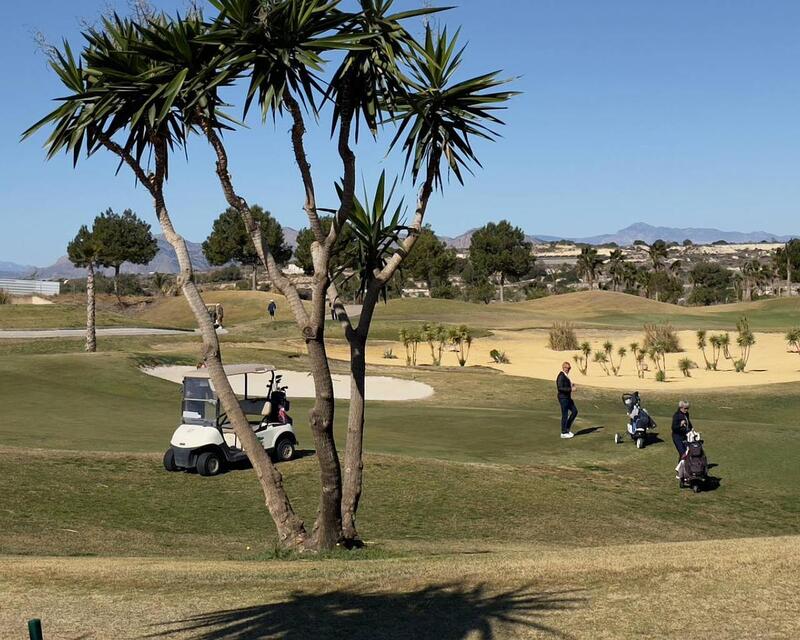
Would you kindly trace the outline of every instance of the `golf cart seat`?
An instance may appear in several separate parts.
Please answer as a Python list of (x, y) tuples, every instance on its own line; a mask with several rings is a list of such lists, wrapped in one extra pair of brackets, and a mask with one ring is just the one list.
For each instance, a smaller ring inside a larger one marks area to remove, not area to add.
[(269, 400), (261, 399), (240, 399), (239, 403), (245, 414), (267, 416), (271, 413), (271, 404)]

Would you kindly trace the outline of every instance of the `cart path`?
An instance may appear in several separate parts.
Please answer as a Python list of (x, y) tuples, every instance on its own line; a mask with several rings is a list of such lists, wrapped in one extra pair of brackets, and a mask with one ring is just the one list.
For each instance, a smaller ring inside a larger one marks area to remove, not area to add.
[[(33, 338), (83, 338), (86, 334), (86, 329), (1, 329), (0, 334), (0, 339), (15, 340), (25, 340)], [(157, 329), (145, 327), (107, 327), (95, 330), (98, 336), (183, 336), (199, 334), (198, 329)], [(228, 333), (228, 329), (217, 329), (217, 334), (222, 335)]]
[[(365, 394), (368, 401), (407, 401), (428, 398), (434, 394), (434, 389), (429, 385), (420, 382), (384, 376), (367, 376), (365, 382)], [(288, 386), (287, 393), (289, 398), (311, 398), (315, 397), (313, 380), (308, 372), (289, 371), (282, 369), (276, 372), (283, 376), (281, 384)], [(141, 369), (146, 374), (180, 384), (187, 373), (196, 370), (191, 366), (161, 366)], [(350, 376), (346, 375), (332, 374), (335, 399), (344, 400), (350, 399)], [(266, 374), (249, 374), (249, 390), (253, 392), (265, 388), (270, 376)], [(244, 392), (244, 376), (231, 376), (230, 380), (235, 393), (242, 395)]]
[[(42, 329), (40, 330), (0, 330), (0, 339), (22, 339), (82, 337), (86, 335), (86, 329)], [(96, 329), (97, 336), (135, 336), (158, 335), (190, 335), (197, 332), (189, 330), (146, 328), (139, 328), (119, 327), (117, 328), (100, 328)], [(217, 333), (223, 333), (223, 329)]]

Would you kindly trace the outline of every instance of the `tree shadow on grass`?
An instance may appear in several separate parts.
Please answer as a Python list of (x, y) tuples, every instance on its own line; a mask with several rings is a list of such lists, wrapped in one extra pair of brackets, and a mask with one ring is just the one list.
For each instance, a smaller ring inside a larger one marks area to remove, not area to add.
[(162, 629), (145, 637), (152, 638), (168, 638), (178, 634), (196, 640), (256, 640), (270, 638), (286, 640), (305, 640), (309, 638), (360, 640), (462, 640), (469, 638), (488, 640), (503, 638), (514, 627), (519, 631), (527, 629), (534, 633), (561, 638), (572, 637), (543, 622), (547, 613), (573, 610), (586, 602), (576, 591), (536, 592), (528, 586), (499, 593), (490, 591), (485, 585), (468, 586), (454, 583), (429, 586), (407, 593), (359, 593), (351, 591), (336, 591), (325, 593), (293, 592), (282, 602), (204, 613), (182, 620), (158, 624)]

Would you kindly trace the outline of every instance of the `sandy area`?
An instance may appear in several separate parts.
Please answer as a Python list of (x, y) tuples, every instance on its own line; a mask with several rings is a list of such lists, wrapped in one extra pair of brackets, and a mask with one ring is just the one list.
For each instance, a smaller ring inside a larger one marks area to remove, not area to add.
[[(655, 382), (655, 364), (648, 362), (650, 370), (644, 379), (638, 379), (633, 358), (629, 355), (624, 358), (618, 376), (606, 375), (598, 364), (590, 360), (587, 375), (582, 375), (573, 361), (574, 352), (553, 352), (547, 345), (547, 330), (504, 331), (499, 329), (490, 337), (474, 340), (466, 366), (481, 365), (491, 367), (513, 375), (554, 380), (564, 360), (569, 360), (573, 364), (572, 379), (575, 384), (618, 389), (663, 389), (667, 385), (671, 388), (699, 389), (748, 386), (800, 381), (800, 354), (789, 352), (783, 333), (757, 333), (746, 373), (736, 373), (731, 360), (720, 359), (717, 371), (706, 371), (702, 353), (696, 346), (696, 335), (694, 331), (678, 331), (683, 353), (667, 354), (667, 382)], [(643, 343), (642, 332), (601, 330), (578, 330), (578, 342), (589, 341), (596, 351), (607, 339), (613, 342), (615, 355), (617, 348), (634, 342)], [(405, 366), (405, 349), (401, 343), (376, 342), (367, 348), (367, 359), (369, 363), (393, 366)], [(687, 379), (678, 369), (678, 360), (689, 356), (698, 366)], [(418, 346), (418, 365), (429, 365), (431, 361), (430, 350), (427, 342)], [(328, 353), (333, 358), (348, 360), (347, 346), (329, 344)], [(506, 353), (511, 364), (495, 364), (488, 354), (493, 348)], [(456, 353), (446, 351), (442, 364), (446, 366), (458, 366)], [(735, 343), (737, 333), (731, 332), (731, 355), (738, 360), (738, 348)], [(392, 347), (397, 359), (389, 360), (383, 358), (384, 349)], [(711, 357), (710, 347), (706, 352)]]
[[(402, 401), (421, 399), (429, 397), (434, 393), (433, 388), (423, 383), (390, 377), (367, 376), (365, 383), (367, 400)], [(313, 381), (309, 373), (281, 370), (277, 372), (283, 376), (281, 384), (289, 386), (287, 391), (289, 398), (315, 398)], [(181, 383), (186, 373), (195, 370), (193, 366), (162, 366), (141, 370), (145, 373), (176, 383)], [(333, 374), (334, 395), (338, 399), (350, 399), (350, 376)], [(248, 376), (248, 387), (250, 393), (263, 391), (270, 377), (266, 374)], [(239, 375), (229, 378), (235, 393), (244, 395), (244, 376)]]

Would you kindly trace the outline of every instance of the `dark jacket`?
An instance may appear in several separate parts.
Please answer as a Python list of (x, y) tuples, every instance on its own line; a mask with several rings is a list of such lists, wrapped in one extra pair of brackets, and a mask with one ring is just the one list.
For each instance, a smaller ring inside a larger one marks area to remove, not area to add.
[(673, 435), (685, 436), (693, 427), (688, 413), (685, 414), (679, 410), (673, 415), (672, 426), (672, 431)]
[(566, 374), (562, 370), (559, 374), (556, 381), (557, 390), (559, 399), (571, 399), (572, 388), (572, 384), (570, 380)]

